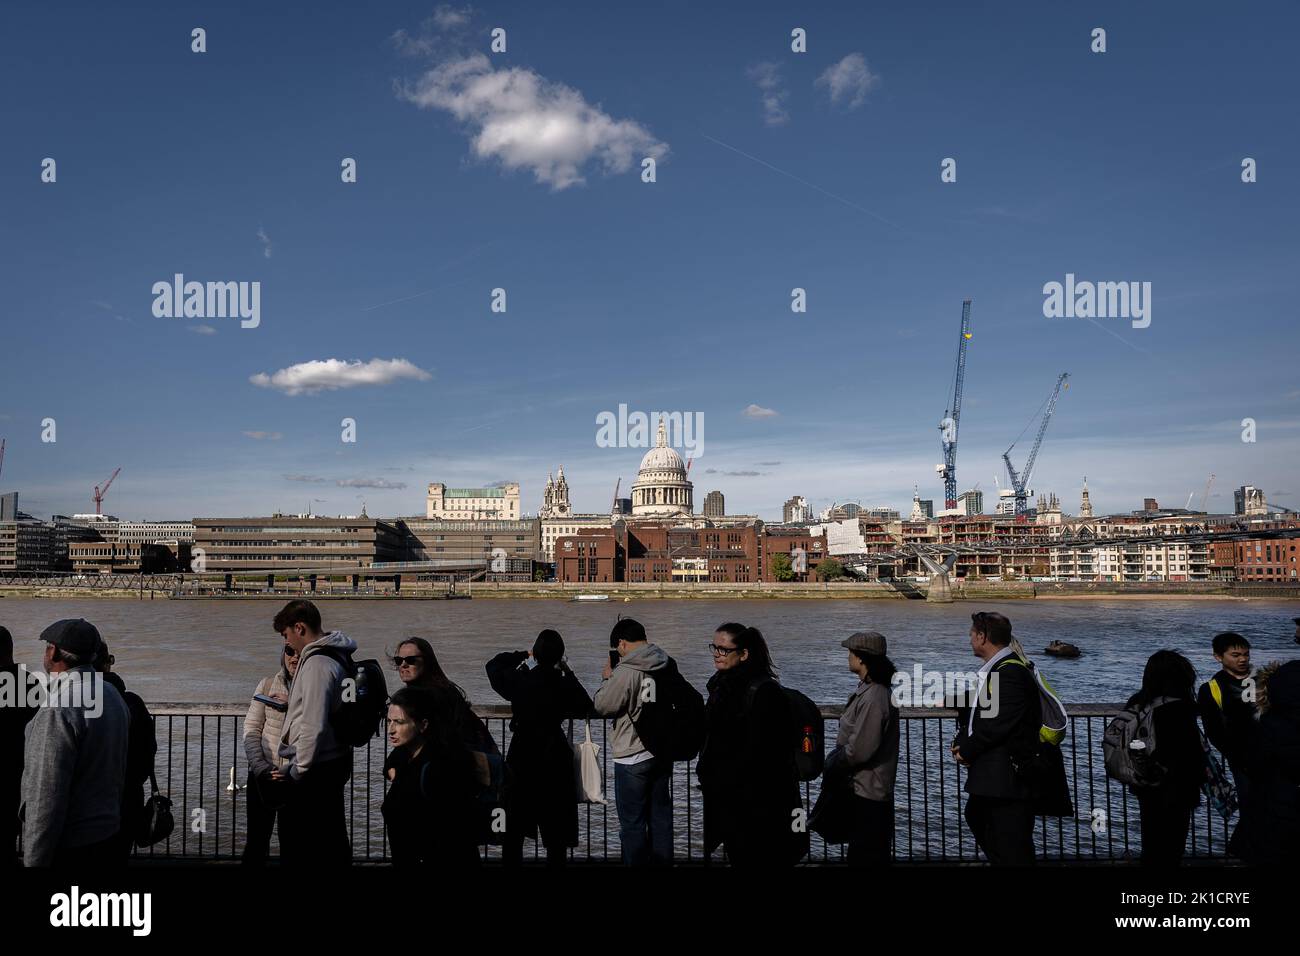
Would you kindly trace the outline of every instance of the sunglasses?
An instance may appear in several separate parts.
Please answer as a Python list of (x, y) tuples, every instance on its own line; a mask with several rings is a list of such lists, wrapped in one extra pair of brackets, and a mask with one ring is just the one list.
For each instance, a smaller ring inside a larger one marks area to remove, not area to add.
[(298, 651), (290, 645), (286, 644), (283, 650), (284, 655), (289, 658), (298, 657)]
[(405, 665), (414, 666), (423, 660), (422, 655), (406, 656), (394, 656), (392, 660), (395, 667), (400, 667)]
[(739, 648), (733, 647), (727, 647), (712, 643), (707, 645), (711, 651), (714, 657), (721, 658), (739, 650)]

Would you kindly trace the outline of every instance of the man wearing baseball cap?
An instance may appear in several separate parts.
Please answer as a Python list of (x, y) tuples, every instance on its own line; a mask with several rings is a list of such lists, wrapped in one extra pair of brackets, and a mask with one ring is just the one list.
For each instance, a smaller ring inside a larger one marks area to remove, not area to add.
[(24, 804), (23, 844), (25, 866), (120, 866), (124, 861), (116, 849), (127, 755), (129, 712), (119, 693), (92, 669), (101, 638), (97, 629), (84, 619), (65, 619), (48, 626), (39, 637), (46, 643), (43, 665), (48, 677), (48, 696), (28, 726), (22, 792)]

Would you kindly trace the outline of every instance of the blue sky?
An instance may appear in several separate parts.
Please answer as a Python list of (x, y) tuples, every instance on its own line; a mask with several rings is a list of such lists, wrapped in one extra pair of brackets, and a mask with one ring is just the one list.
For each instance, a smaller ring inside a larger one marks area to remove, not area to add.
[[(904, 4), (664, 4), (645, 6), (503, 3), (464, 8), (418, 4), (68, 4), (10, 9), (0, 47), (4, 133), (0, 159), (0, 251), (6, 296), (0, 352), (0, 434), (8, 444), (0, 490), (20, 490), (24, 509), (42, 515), (91, 509), (91, 488), (122, 466), (105, 509), (128, 518), (293, 512), (420, 514), (426, 483), (522, 482), (526, 510), (536, 511), (547, 471), (563, 463), (579, 510), (605, 510), (619, 476), (627, 493), (643, 449), (597, 447), (596, 415), (619, 407), (703, 413), (706, 452), (692, 466), (697, 506), (717, 487), (731, 510), (774, 517), (788, 495), (906, 507), (914, 483), (937, 500), (938, 425), (950, 385), (962, 298), (975, 301), (958, 461), (959, 485), (992, 491), (1001, 456), (1065, 370), (1071, 373), (1032, 481), (1074, 509), (1084, 474), (1100, 510), (1131, 511), (1147, 494), (1175, 507), (1217, 474), (1212, 509), (1231, 510), (1231, 487), (1252, 482), (1281, 504), (1300, 508), (1300, 384), (1297, 380), (1297, 86), (1292, 45), (1300, 20), (1293, 4)], [(261, 282), (261, 325), (243, 330), (236, 319), (155, 318), (151, 287), (179, 272), (191, 280)], [(1042, 286), (1069, 273), (1083, 280), (1152, 282), (1152, 322), (1044, 318)], [(412, 375), (345, 387), (295, 394), (251, 379), (302, 384), (304, 362), (403, 362)], [(641, 182), (640, 158), (658, 154), (657, 182)], [(1258, 183), (1241, 183), (1242, 157), (1258, 160)], [(489, 52), (491, 28), (506, 29), (507, 52)], [(340, 182), (342, 158), (357, 159), (358, 182)], [(207, 53), (191, 53), (191, 28), (207, 30)], [(792, 288), (807, 289), (808, 312), (791, 313)], [(790, 52), (792, 28), (807, 30), (807, 53)], [(939, 181), (943, 158), (957, 159), (957, 182)], [(357, 442), (340, 442), (342, 418), (357, 420)], [(57, 160), (57, 183), (40, 182), (43, 158)], [(506, 289), (507, 312), (490, 311), (491, 289)], [(1096, 26), (1107, 29), (1107, 52), (1089, 50)], [(42, 419), (56, 419), (57, 442), (41, 442)], [(1241, 442), (1244, 417), (1256, 419), (1257, 442)]]

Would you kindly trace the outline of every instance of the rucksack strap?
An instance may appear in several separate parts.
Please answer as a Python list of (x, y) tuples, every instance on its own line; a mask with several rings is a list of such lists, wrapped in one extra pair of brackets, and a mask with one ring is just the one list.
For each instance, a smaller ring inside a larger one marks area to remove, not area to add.
[(1222, 689), (1218, 682), (1216, 677), (1209, 680), (1207, 685), (1209, 689), (1212, 698), (1220, 711), (1224, 709)]

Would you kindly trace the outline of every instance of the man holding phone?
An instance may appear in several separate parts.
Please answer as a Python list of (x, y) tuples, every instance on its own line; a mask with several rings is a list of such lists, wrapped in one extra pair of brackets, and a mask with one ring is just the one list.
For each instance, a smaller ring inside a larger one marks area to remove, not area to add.
[(592, 699), (596, 713), (614, 718), (609, 744), (615, 762), (615, 799), (619, 821), (623, 864), (628, 865), (670, 865), (672, 857), (672, 830), (671, 759), (654, 757), (641, 741), (634, 723), (642, 707), (642, 679), (670, 667), (671, 659), (663, 650), (648, 641), (644, 627), (633, 619), (620, 619), (611, 631), (610, 640), (611, 650), (603, 671), (603, 683)]

